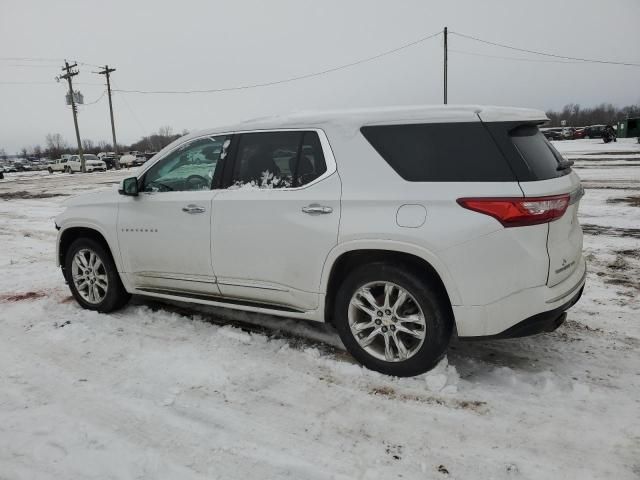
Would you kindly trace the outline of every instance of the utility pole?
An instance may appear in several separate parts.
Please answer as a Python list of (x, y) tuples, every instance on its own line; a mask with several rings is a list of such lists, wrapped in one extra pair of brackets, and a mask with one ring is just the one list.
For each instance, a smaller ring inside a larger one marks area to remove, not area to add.
[(445, 106), (448, 102), (447, 97), (448, 78), (447, 80), (448, 70), (448, 28), (444, 26), (444, 102)]
[(59, 77), (59, 78), (68, 80), (69, 94), (72, 108), (75, 130), (79, 154), (81, 162), (81, 171), (86, 173), (85, 163), (77, 119), (77, 108), (75, 102), (74, 93), (72, 83), (72, 78), (80, 73), (78, 70), (72, 70), (77, 66), (77, 62), (71, 65), (65, 60), (65, 66), (61, 69), (67, 72)]
[(107, 89), (109, 105), (110, 115), (112, 134), (114, 153), (115, 153), (114, 166), (115, 169), (119, 169), (118, 148), (115, 131), (113, 110), (112, 103), (112, 98), (110, 84), (110, 73), (117, 71), (115, 68), (109, 68), (108, 65), (105, 65), (104, 69), (96, 73), (103, 75), (105, 75), (107, 84)]

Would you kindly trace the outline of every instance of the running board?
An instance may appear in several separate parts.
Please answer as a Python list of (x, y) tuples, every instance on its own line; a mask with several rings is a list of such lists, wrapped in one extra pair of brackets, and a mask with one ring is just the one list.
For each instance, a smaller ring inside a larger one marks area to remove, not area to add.
[(224, 304), (274, 310), (279, 311), (297, 313), (305, 313), (304, 310), (297, 309), (292, 307), (252, 301), (240, 300), (214, 295), (200, 293), (180, 291), (156, 288), (137, 288), (138, 291), (184, 298), (185, 299), (192, 299), (208, 301)]

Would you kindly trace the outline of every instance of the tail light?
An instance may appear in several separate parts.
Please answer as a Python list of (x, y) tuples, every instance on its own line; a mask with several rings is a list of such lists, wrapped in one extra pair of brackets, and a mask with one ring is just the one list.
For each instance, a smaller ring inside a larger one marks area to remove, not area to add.
[(461, 198), (456, 201), (464, 208), (494, 217), (505, 227), (527, 226), (547, 223), (562, 217), (568, 207), (570, 197), (568, 193), (562, 195), (526, 198)]

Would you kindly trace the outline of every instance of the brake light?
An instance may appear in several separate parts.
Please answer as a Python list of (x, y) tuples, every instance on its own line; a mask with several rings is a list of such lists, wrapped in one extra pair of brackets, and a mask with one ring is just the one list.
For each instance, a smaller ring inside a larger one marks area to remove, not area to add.
[(464, 208), (495, 217), (504, 227), (528, 226), (551, 222), (563, 216), (569, 204), (569, 194), (529, 198), (461, 198), (456, 201)]

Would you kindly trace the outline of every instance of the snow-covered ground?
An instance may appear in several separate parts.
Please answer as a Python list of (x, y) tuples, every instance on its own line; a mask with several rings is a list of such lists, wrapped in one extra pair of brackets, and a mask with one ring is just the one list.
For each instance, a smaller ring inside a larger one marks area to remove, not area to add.
[(588, 189), (580, 207), (590, 271), (584, 297), (569, 313), (568, 321), (556, 332), (518, 340), (469, 343), (454, 341), (447, 357), (432, 373), (409, 379), (390, 378), (361, 368), (345, 353), (331, 327), (138, 299), (116, 314), (102, 315), (82, 310), (74, 303), (54, 263), (54, 220), (66, 195), (108, 187), (132, 172), (81, 174), (7, 174), (0, 187), (0, 479), (202, 479), (206, 478), (377, 479), (639, 479), (640, 473), (640, 149), (629, 141), (605, 146), (598, 140), (557, 142), (567, 157), (578, 159), (575, 167)]

